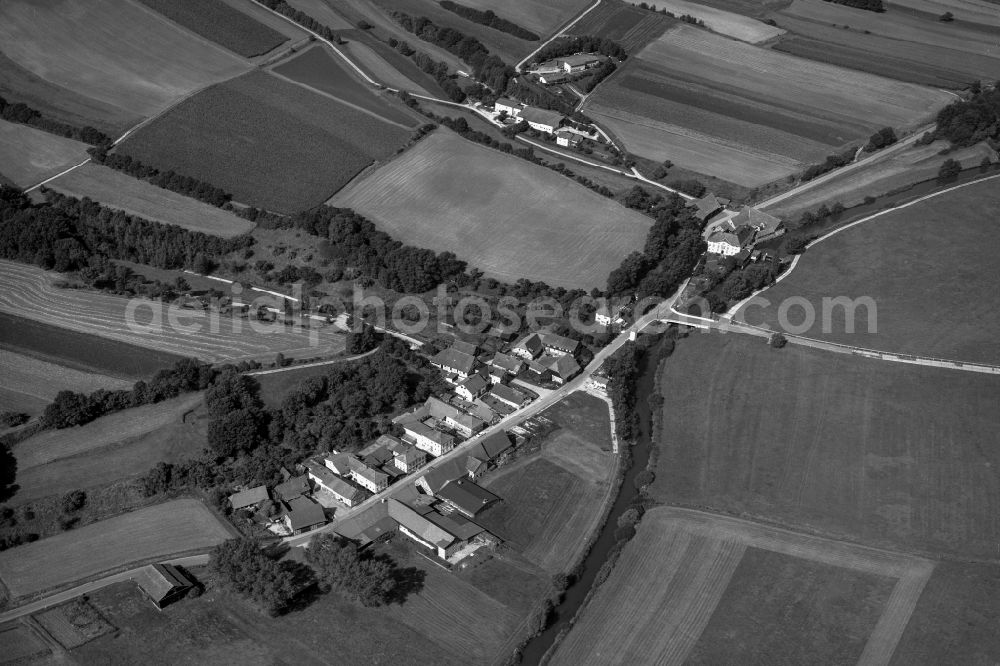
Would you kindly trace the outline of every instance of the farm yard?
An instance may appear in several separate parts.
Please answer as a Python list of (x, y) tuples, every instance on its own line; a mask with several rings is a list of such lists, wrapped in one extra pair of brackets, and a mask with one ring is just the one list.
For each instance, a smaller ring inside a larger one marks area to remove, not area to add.
[[(777, 305), (790, 296), (805, 297), (822, 313), (822, 297), (872, 297), (877, 307), (874, 315), (859, 307), (852, 332), (848, 332), (845, 308), (834, 310), (826, 327), (821, 316), (802, 335), (854, 346), (961, 361), (1000, 364), (1000, 343), (994, 333), (1000, 321), (994, 309), (985, 306), (1000, 285), (992, 267), (1000, 244), (991, 236), (1000, 208), (1000, 177), (968, 185), (844, 230), (809, 249), (789, 275), (762, 295), (776, 305), (770, 308), (744, 311), (746, 322), (778, 327)], [(802, 308), (792, 308), (787, 319), (795, 326), (803, 323)], [(938, 242), (943, 229), (948, 231), (948, 243)]]
[[(685, 15), (692, 16), (704, 22), (706, 27), (714, 32), (743, 41), (751, 43), (758, 43), (770, 40), (785, 32), (781, 29), (743, 15), (707, 6), (698, 2), (690, 2), (686, 0), (659, 0), (654, 4), (659, 9), (663, 9), (678, 16)], [(632, 4), (638, 5), (638, 1), (626, 0)]]
[(0, 4), (0, 42), (3, 53), (17, 65), (51, 84), (118, 109), (114, 116), (103, 120), (114, 123), (127, 116), (133, 122), (161, 111), (182, 97), (204, 86), (233, 77), (247, 70), (248, 63), (234, 54), (184, 31), (140, 4), (108, 0), (66, 0), (41, 4), (24, 0), (14, 0)]
[[(195, 356), (204, 361), (216, 362), (255, 358), (271, 361), (279, 351), (287, 357), (303, 356), (312, 357), (337, 353), (344, 349), (344, 336), (331, 327), (287, 327), (279, 323), (253, 322), (228, 316), (219, 318), (216, 332), (204, 311), (176, 310), (178, 326), (170, 324), (170, 310), (164, 312), (164, 306), (154, 301), (135, 299), (135, 331), (127, 325), (130, 299), (84, 290), (63, 289), (55, 286), (62, 276), (32, 266), (3, 261), (0, 265), (0, 278), (6, 288), (0, 295), (0, 312), (83, 333), (179, 356)], [(29, 343), (19, 335), (12, 341), (18, 350)], [(111, 345), (102, 355), (117, 353), (118, 345)], [(162, 319), (162, 325), (158, 327), (153, 322), (157, 312)], [(101, 362), (82, 355), (83, 362)], [(186, 332), (181, 327), (198, 329)]]
[(0, 552), (0, 577), (13, 598), (22, 597), (70, 583), (133, 563), (137, 563), (189, 551), (207, 549), (233, 536), (225, 525), (197, 499), (178, 499), (111, 518), (12, 549)]
[(660, 376), (664, 386), (679, 387), (665, 394), (659, 462), (652, 495), (663, 502), (739, 514), (883, 547), (911, 549), (969, 557), (993, 557), (1000, 534), (1000, 486), (993, 470), (999, 462), (995, 448), (986, 445), (997, 428), (998, 377), (950, 370), (905, 365), (794, 346), (776, 351), (754, 337), (693, 334), (681, 342)]
[(0, 120), (0, 160), (4, 175), (22, 189), (33, 185), (87, 159), (86, 144), (23, 125)]
[(636, 52), (661, 35), (669, 27), (677, 22), (664, 15), (621, 2), (602, 2), (598, 7), (585, 16), (570, 29), (568, 35), (590, 35), (612, 40), (618, 43), (630, 54)]
[(227, 238), (250, 232), (256, 226), (251, 222), (225, 210), (156, 186), (113, 169), (91, 163), (72, 171), (51, 182), (46, 186), (63, 193), (79, 198), (87, 197), (109, 207), (164, 224), (171, 224), (195, 231)]
[(768, 663), (852, 663), (867, 658), (886, 663), (933, 568), (924, 560), (796, 534), (721, 516), (664, 507), (648, 511), (611, 573), (555, 652), (552, 665), (599, 662), (608, 664), (657, 663), (728, 663), (752, 649)]
[(269, 52), (288, 40), (288, 36), (258, 22), (246, 14), (236, 9), (222, 0), (137, 0), (187, 29), (243, 57), (250, 58)]
[(72, 369), (9, 351), (0, 348), (0, 375), (5, 379), (0, 389), (0, 411), (22, 411), (36, 416), (62, 389), (90, 393), (99, 389), (122, 389), (131, 387), (130, 382), (109, 376)]
[(687, 25), (678, 25), (647, 46), (616, 75), (588, 98), (584, 111), (606, 121), (632, 152), (660, 161), (666, 158), (687, 169), (754, 187), (792, 173), (805, 164), (818, 161), (849, 142), (867, 139), (871, 132), (883, 126), (908, 127), (928, 119), (951, 98), (946, 93), (801, 59), (736, 41)]
[(276, 74), (329, 95), (340, 101), (373, 114), (380, 119), (395, 124), (411, 127), (416, 125), (415, 118), (391, 102), (381, 97), (377, 97), (371, 89), (357, 79), (328, 49), (321, 45), (317, 45), (303, 51), (290, 60), (284, 62), (271, 70)]
[(331, 205), (352, 208), (372, 219), (384, 230), (405, 243), (454, 252), (487, 275), (513, 282), (522, 277), (544, 281), (553, 286), (588, 288), (604, 284), (610, 271), (631, 251), (642, 248), (651, 220), (595, 193), (550, 170), (467, 141), (447, 131), (438, 130), (397, 159), (344, 189), (330, 201)]
[(295, 212), (319, 205), (375, 160), (385, 159), (407, 142), (410, 132), (327, 97), (263, 72), (257, 71), (208, 89), (182, 103), (127, 139), (117, 150), (163, 170), (169, 169), (207, 181), (232, 193), (237, 201), (281, 212)]

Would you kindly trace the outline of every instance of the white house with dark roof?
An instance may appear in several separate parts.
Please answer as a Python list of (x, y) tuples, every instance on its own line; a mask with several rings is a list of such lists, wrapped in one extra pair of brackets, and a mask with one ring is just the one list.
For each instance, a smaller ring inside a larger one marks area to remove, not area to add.
[(496, 113), (505, 112), (510, 116), (515, 118), (519, 116), (522, 110), (523, 106), (520, 102), (509, 98), (501, 97), (494, 104), (494, 110)]
[(413, 444), (418, 448), (436, 457), (448, 452), (454, 448), (455, 441), (453, 436), (435, 429), (422, 422), (409, 422), (403, 426), (404, 432), (413, 440)]
[(479, 374), (474, 374), (469, 377), (458, 384), (455, 389), (455, 393), (464, 399), (470, 402), (483, 395), (487, 390), (490, 383)]
[(546, 351), (555, 355), (569, 355), (574, 356), (580, 351), (580, 341), (550, 332), (543, 332), (539, 334), (542, 343)]
[(736, 228), (730, 220), (725, 228), (720, 228), (707, 237), (708, 253), (726, 256), (734, 256), (740, 253), (743, 249), (751, 244), (754, 233), (750, 227), (744, 226)]
[(473, 371), (476, 364), (476, 360), (474, 356), (460, 351), (453, 348), (449, 348), (440, 352), (430, 359), (430, 363), (443, 371), (457, 376), (462, 379), (467, 378)]
[(553, 111), (531, 107), (528, 107), (521, 112), (520, 119), (526, 121), (530, 127), (538, 131), (553, 134), (562, 125), (564, 118), (560, 113)]
[(493, 398), (516, 409), (521, 407), (529, 401), (526, 395), (516, 389), (506, 385), (499, 384), (492, 387), (490, 394)]
[(540, 336), (536, 333), (529, 333), (514, 343), (510, 353), (524, 359), (529, 360), (536, 358), (544, 352), (544, 345)]
[(556, 59), (565, 73), (577, 73), (598, 66), (608, 58), (597, 54), (577, 54)]
[(581, 137), (576, 133), (565, 130), (560, 130), (555, 133), (557, 145), (565, 147), (576, 148), (581, 142)]

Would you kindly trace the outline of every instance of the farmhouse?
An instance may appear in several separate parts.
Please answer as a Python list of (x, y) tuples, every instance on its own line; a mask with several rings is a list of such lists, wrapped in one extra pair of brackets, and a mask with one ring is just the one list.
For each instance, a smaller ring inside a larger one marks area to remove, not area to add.
[(528, 371), (535, 376), (535, 379), (540, 382), (548, 382), (551, 377), (551, 369), (541, 360), (532, 360), (527, 363)]
[(735, 256), (746, 246), (751, 242), (753, 235), (753, 230), (748, 227), (742, 227), (730, 229), (719, 229), (713, 232), (707, 239), (709, 253), (725, 256)]
[(349, 458), (351, 469), (351, 478), (359, 485), (373, 493), (377, 493), (388, 488), (388, 475), (370, 467), (361, 460), (354, 457)]
[(133, 579), (137, 584), (142, 593), (159, 609), (180, 598), (190, 589), (194, 587), (194, 583), (190, 580), (176, 567), (172, 565), (155, 563), (144, 567), (138, 571)]
[(466, 400), (472, 401), (484, 394), (488, 387), (489, 383), (481, 375), (475, 374), (461, 382), (456, 386), (455, 393)]
[(480, 512), (501, 499), (472, 481), (467, 479), (457, 479), (444, 485), (436, 494), (447, 506), (470, 518), (473, 518)]
[(382, 435), (377, 441), (393, 453), (393, 465), (402, 472), (407, 473), (413, 472), (426, 464), (426, 452), (389, 435)]
[(323, 507), (306, 497), (300, 496), (288, 502), (288, 510), (284, 517), (285, 524), (292, 534), (299, 534), (327, 523)]
[(580, 72), (600, 65), (606, 58), (596, 54), (578, 54), (558, 59), (558, 63), (566, 74)]
[(442, 559), (447, 559), (467, 544), (470, 539), (483, 531), (480, 527), (470, 523), (475, 528), (464, 532), (461, 538), (430, 519), (430, 515), (435, 512), (429, 510), (423, 515), (411, 507), (395, 499), (389, 499), (388, 504), (389, 516), (399, 524), (399, 531), (425, 547), (431, 550)]
[(783, 222), (778, 218), (750, 206), (744, 206), (732, 222), (737, 228), (748, 227), (754, 231), (753, 245), (781, 236), (785, 233)]
[(535, 358), (542, 354), (544, 350), (544, 346), (541, 337), (536, 333), (530, 333), (515, 343), (511, 350), (511, 354), (530, 360)]
[(467, 438), (483, 429), (486, 425), (481, 420), (437, 398), (432, 396), (425, 403), (429, 416), (443, 422)]
[(553, 381), (558, 384), (562, 384), (568, 381), (580, 373), (581, 369), (579, 365), (573, 356), (567, 354), (559, 356), (549, 357), (541, 362), (551, 371)]
[(415, 485), (428, 495), (434, 495), (446, 484), (452, 481), (468, 476), (468, 471), (465, 464), (457, 458), (453, 458), (440, 465), (427, 471), (416, 480)]
[(498, 98), (494, 105), (494, 111), (497, 113), (506, 112), (510, 116), (515, 118), (519, 116), (522, 110), (522, 104), (509, 98)]
[(552, 134), (561, 126), (564, 119), (562, 115), (557, 112), (553, 111), (528, 107), (522, 111), (520, 118), (528, 123), (530, 127), (538, 131)]
[(418, 421), (404, 425), (404, 432), (413, 440), (413, 444), (418, 448), (436, 457), (453, 450), (455, 443), (454, 437), (433, 428), (422, 422)]
[(309, 478), (322, 489), (330, 493), (339, 501), (349, 507), (353, 506), (361, 499), (362, 495), (360, 491), (342, 478), (333, 473), (330, 469), (314, 461), (309, 461), (305, 463)]
[(573, 148), (577, 147), (580, 144), (581, 140), (580, 136), (572, 132), (564, 130), (556, 131), (556, 143), (561, 146)]
[(707, 193), (704, 197), (688, 202), (687, 206), (694, 209), (696, 217), (704, 223), (709, 220), (724, 209), (724, 203), (717, 198), (713, 193)]
[(552, 333), (544, 332), (539, 335), (545, 348), (549, 353), (557, 355), (569, 355), (574, 356), (580, 351), (580, 342), (576, 340)]
[(785, 233), (783, 222), (778, 218), (753, 208), (746, 206), (735, 217), (712, 226), (707, 233), (708, 252), (725, 256), (735, 256), (744, 250), (770, 239), (778, 237)]
[(516, 357), (507, 354), (497, 353), (489, 363), (496, 369), (500, 369), (507, 374), (513, 375), (517, 375), (524, 369), (524, 365), (523, 361)]
[(230, 496), (229, 501), (233, 510), (236, 510), (254, 506), (269, 499), (268, 492), (266, 486), (262, 485), (257, 487), (243, 490)]
[(473, 355), (459, 351), (454, 348), (450, 348), (442, 351), (430, 359), (430, 363), (443, 371), (457, 376), (462, 379), (467, 378), (472, 372), (477, 361)]
[(501, 384), (496, 384), (491, 390), (490, 395), (495, 399), (516, 409), (521, 407), (529, 401), (526, 395), (515, 389), (509, 386)]
[(308, 477), (305, 475), (292, 477), (274, 487), (274, 492), (277, 498), (286, 501), (286, 502), (309, 493), (310, 490)]
[(490, 384), (496, 384), (504, 382), (507, 378), (508, 374), (506, 371), (501, 368), (497, 367), (491, 367), (489, 375), (489, 380)]

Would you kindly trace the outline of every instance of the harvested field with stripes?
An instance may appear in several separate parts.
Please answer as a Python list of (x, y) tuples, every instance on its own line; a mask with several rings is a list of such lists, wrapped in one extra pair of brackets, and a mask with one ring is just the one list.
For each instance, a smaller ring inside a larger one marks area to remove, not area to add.
[[(887, 663), (933, 567), (925, 560), (807, 536), (706, 513), (664, 507), (649, 510), (606, 581), (598, 589), (556, 651), (551, 664), (720, 663), (733, 655), (747, 655), (747, 639), (763, 640), (780, 630), (786, 639), (762, 652), (771, 663), (794, 662), (807, 650), (809, 659), (825, 663), (839, 655), (849, 655), (843, 660), (869, 664)], [(803, 602), (812, 607), (828, 600), (837, 604), (819, 616), (801, 617)], [(765, 589), (760, 584), (782, 572), (791, 577)], [(760, 628), (768, 627), (762, 638)]]
[[(195, 356), (205, 361), (214, 362), (254, 358), (273, 361), (275, 353), (282, 352), (288, 357), (311, 357), (334, 354), (344, 349), (345, 338), (332, 327), (316, 323), (318, 328), (295, 327), (219, 316), (215, 332), (208, 314), (195, 310), (172, 309), (157, 302), (143, 299), (130, 299), (84, 290), (63, 289), (54, 285), (62, 279), (60, 275), (27, 265), (3, 261), (0, 265), (0, 278), (6, 288), (0, 295), (0, 311), (79, 332), (182, 356)], [(129, 312), (134, 312), (135, 330), (128, 326)], [(171, 325), (169, 312), (175, 312), (179, 326)], [(186, 332), (181, 326), (198, 328)], [(162, 325), (157, 326), (155, 320), (159, 315)], [(113, 345), (107, 353), (115, 353)]]
[(13, 598), (30, 595), (128, 565), (194, 550), (205, 550), (235, 535), (202, 503), (193, 499), (178, 499), (131, 512), (11, 549), (0, 552), (0, 577)]
[(568, 288), (604, 287), (608, 275), (627, 254), (642, 247), (652, 220), (591, 191), (553, 171), (470, 142), (446, 130), (439, 130), (387, 165), (345, 188), (330, 201), (331, 205), (352, 208), (375, 221), (378, 226), (406, 244), (451, 251), (488, 275), (512, 282), (524, 277)]
[(55, 175), (72, 166), (80, 163), (88, 158), (87, 145), (83, 143), (20, 124), (0, 120), (0, 161), (4, 175), (20, 188), (27, 188)]
[(5, 379), (0, 387), (0, 411), (21, 411), (34, 415), (39, 414), (61, 389), (89, 393), (101, 389), (109, 390), (131, 388), (131, 383), (121, 379), (99, 374), (69, 368), (5, 350), (0, 348), (0, 375)]
[(662, 35), (665, 30), (677, 22), (664, 15), (621, 2), (602, 2), (599, 6), (577, 22), (567, 34), (572, 35), (586, 35), (597, 36), (612, 40), (618, 43), (631, 55)]
[(680, 166), (752, 188), (790, 174), (840, 149), (850, 142), (866, 140), (873, 131), (883, 126), (910, 127), (930, 119), (951, 98), (947, 93), (797, 58), (723, 37), (688, 25), (677, 25), (644, 49), (586, 100), (585, 111), (605, 121), (631, 151), (657, 161), (669, 159)]
[[(692, 16), (704, 22), (705, 26), (714, 32), (743, 41), (751, 43), (764, 42), (784, 33), (782, 29), (743, 15), (707, 6), (698, 2), (690, 2), (686, 0), (659, 0), (654, 4), (659, 9), (663, 9), (678, 16), (685, 15)], [(638, 0), (626, 0), (632, 4), (638, 5)]]
[(95, 164), (89, 163), (49, 183), (47, 187), (78, 198), (87, 197), (109, 207), (164, 224), (171, 224), (195, 231), (227, 238), (250, 232), (255, 227), (254, 223), (222, 209), (159, 187), (110, 168)]

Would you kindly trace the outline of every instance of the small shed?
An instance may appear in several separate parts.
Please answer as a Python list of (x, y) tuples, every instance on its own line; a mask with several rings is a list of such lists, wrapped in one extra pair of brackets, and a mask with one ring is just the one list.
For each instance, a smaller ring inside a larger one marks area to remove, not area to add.
[(159, 609), (183, 597), (186, 592), (194, 586), (194, 582), (189, 579), (174, 565), (156, 563), (142, 568), (136, 575), (134, 579), (142, 593)]

